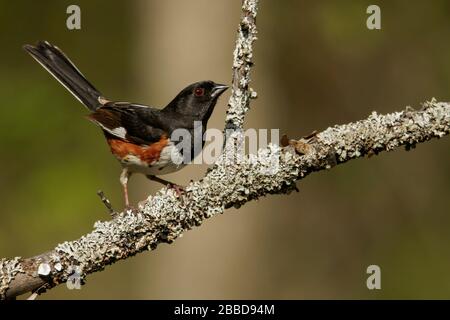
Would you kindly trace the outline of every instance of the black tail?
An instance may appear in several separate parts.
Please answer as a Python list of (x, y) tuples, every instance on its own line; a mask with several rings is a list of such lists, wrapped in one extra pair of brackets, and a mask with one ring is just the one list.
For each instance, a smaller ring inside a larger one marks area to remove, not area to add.
[(99, 97), (101, 97), (101, 93), (85, 78), (77, 68), (60, 49), (45, 41), (41, 41), (35, 46), (25, 44), (24, 49), (36, 60), (51, 74), (83, 104), (90, 110), (93, 111), (100, 107)]

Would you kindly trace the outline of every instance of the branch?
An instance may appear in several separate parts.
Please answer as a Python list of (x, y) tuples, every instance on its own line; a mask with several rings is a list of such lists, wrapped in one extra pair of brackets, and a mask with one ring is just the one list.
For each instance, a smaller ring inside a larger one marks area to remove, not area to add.
[[(58, 245), (51, 251), (35, 257), (24, 259), (17, 257), (9, 260), (0, 259), (0, 297), (11, 298), (30, 291), (40, 292), (65, 282), (76, 274), (82, 282), (88, 274), (103, 270), (106, 266), (119, 260), (128, 258), (142, 251), (153, 250), (161, 243), (171, 243), (186, 231), (201, 224), (207, 219), (232, 206), (238, 207), (250, 201), (269, 194), (284, 194), (296, 189), (295, 182), (315, 171), (325, 170), (347, 161), (388, 151), (404, 146), (408, 149), (433, 138), (440, 138), (450, 133), (450, 104), (433, 100), (423, 105), (419, 111), (408, 107), (403, 111), (385, 115), (372, 114), (367, 119), (352, 123), (331, 127), (319, 133), (297, 140), (285, 140), (282, 147), (275, 145), (259, 150), (256, 155), (238, 157), (225, 151), (202, 180), (190, 183), (186, 188), (186, 192), (181, 198), (171, 189), (163, 188), (155, 195), (149, 197), (137, 211), (126, 211), (119, 213), (111, 221), (95, 222), (93, 231), (74, 241), (68, 241)], [(248, 99), (242, 99), (238, 92), (244, 90), (249, 98), (248, 89), (233, 90), (233, 95), (230, 99), (230, 108), (234, 109), (227, 117), (227, 122), (238, 128), (242, 125), (241, 119), (248, 110)], [(245, 8), (256, 8), (257, 0), (244, 0), (244, 20), (247, 16)], [(235, 61), (245, 57), (235, 54)], [(239, 30), (238, 37), (246, 36)], [(249, 73), (243, 75), (249, 81)], [(241, 77), (234, 75), (234, 81)], [(232, 114), (241, 115), (235, 118)]]
[[(79, 266), (81, 280), (88, 274), (102, 270), (108, 265), (147, 250), (153, 250), (161, 243), (171, 243), (184, 232), (202, 224), (204, 220), (222, 212), (227, 207), (233, 206), (237, 207), (267, 194), (285, 193), (295, 189), (295, 182), (316, 171), (329, 169), (338, 164), (383, 151), (390, 151), (403, 146), (409, 149), (420, 143), (435, 138), (440, 138), (450, 133), (450, 104), (433, 101), (424, 104), (421, 110), (407, 109), (403, 111), (384, 115), (374, 113), (365, 120), (329, 128), (309, 139), (290, 140), (288, 146), (282, 148), (275, 145), (259, 150), (258, 154), (242, 158), (240, 163), (231, 163), (224, 154), (202, 180), (189, 184), (186, 189), (186, 193), (181, 201), (172, 189), (162, 189), (156, 196), (150, 196), (138, 212), (122, 212), (114, 220), (103, 222), (96, 222), (92, 232), (75, 241), (65, 242), (46, 254), (27, 259), (0, 260), (1, 293), (8, 298), (45, 286), (52, 287), (67, 280), (75, 266)], [(276, 172), (269, 175), (265, 169), (273, 167), (273, 159), (279, 160)], [(49, 273), (38, 275), (37, 271), (49, 265)]]
[(256, 92), (249, 88), (250, 80), (250, 70), (253, 65), (252, 59), (253, 57), (253, 44), (256, 39), (257, 30), (256, 27), (256, 18), (258, 6), (258, 0), (243, 0), (241, 20), (239, 25), (237, 38), (234, 53), (233, 66), (232, 93), (228, 105), (225, 128), (230, 130), (242, 129), (245, 117), (250, 105), (250, 99), (258, 97)]

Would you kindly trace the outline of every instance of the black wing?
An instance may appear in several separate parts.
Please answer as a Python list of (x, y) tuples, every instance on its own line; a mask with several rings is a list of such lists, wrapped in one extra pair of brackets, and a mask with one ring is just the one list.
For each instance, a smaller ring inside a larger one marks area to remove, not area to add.
[(168, 132), (164, 130), (160, 120), (160, 110), (146, 106), (124, 102), (109, 102), (87, 117), (92, 121), (101, 127), (107, 133), (117, 138), (139, 145), (147, 145), (159, 141), (164, 136), (168, 137)]

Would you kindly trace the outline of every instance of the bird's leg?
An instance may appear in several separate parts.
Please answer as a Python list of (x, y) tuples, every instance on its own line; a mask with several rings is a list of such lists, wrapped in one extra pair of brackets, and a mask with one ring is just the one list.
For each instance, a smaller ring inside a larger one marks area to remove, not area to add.
[(175, 184), (169, 181), (158, 177), (153, 175), (147, 175), (147, 178), (153, 181), (155, 181), (162, 184), (166, 186), (169, 185), (175, 185)]
[(184, 190), (184, 187), (176, 184), (164, 179), (160, 178), (156, 176), (151, 175), (147, 175), (147, 178), (153, 181), (158, 182), (166, 186), (168, 186), (167, 185), (175, 190), (178, 196), (180, 196)]
[(128, 191), (128, 186), (127, 186), (129, 178), (130, 178), (131, 174), (127, 168), (123, 168), (122, 172), (120, 176), (120, 183), (122, 184), (123, 188), (125, 202), (125, 206), (126, 208), (130, 208), (129, 204)]

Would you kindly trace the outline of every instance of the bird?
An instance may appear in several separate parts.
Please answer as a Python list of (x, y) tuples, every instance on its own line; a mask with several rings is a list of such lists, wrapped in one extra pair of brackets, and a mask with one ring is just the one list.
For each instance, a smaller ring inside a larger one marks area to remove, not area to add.
[(218, 99), (229, 87), (209, 80), (192, 83), (183, 89), (163, 108), (157, 108), (141, 104), (109, 100), (102, 95), (86, 78), (69, 58), (57, 47), (47, 41), (40, 41), (35, 45), (26, 44), (22, 47), (43, 67), (67, 89), (70, 93), (91, 112), (86, 117), (102, 130), (111, 152), (119, 161), (122, 167), (120, 178), (126, 208), (131, 208), (128, 193), (128, 181), (132, 174), (141, 173), (151, 180), (171, 186), (180, 194), (181, 187), (158, 176), (180, 170), (200, 153), (205, 141), (201, 140), (201, 148), (194, 148), (194, 142), (191, 138), (191, 152), (186, 152), (182, 147), (180, 141), (176, 141), (170, 137), (177, 129), (181, 129), (193, 136), (196, 124), (201, 124), (202, 138), (206, 129), (208, 121), (213, 111)]

